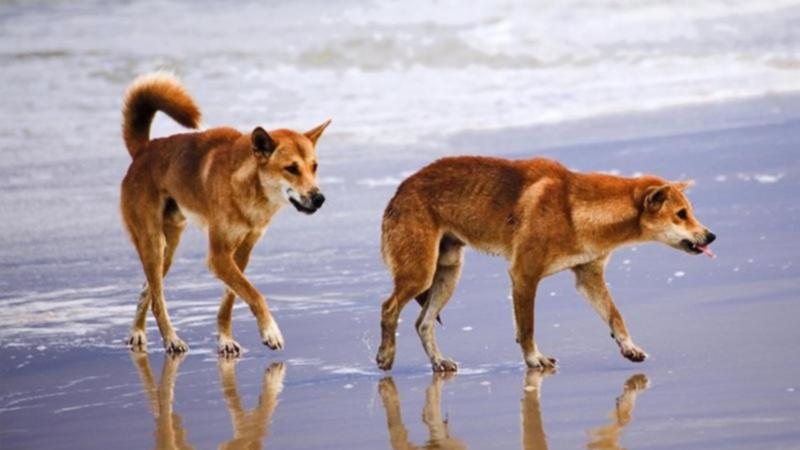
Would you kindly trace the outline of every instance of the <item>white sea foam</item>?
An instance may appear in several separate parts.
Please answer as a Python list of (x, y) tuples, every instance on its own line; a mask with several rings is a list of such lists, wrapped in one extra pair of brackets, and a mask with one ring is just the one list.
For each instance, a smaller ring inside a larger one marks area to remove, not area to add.
[[(453, 0), (439, 2), (367, 3), (336, 2), (318, 7), (322, 21), (309, 28), (303, 21), (279, 19), (296, 17), (297, 11), (287, 4), (272, 11), (275, 27), (268, 42), (259, 42), (258, 52), (267, 53), (270, 64), (262, 68), (208, 61), (212, 65), (252, 86), (236, 111), (244, 113), (260, 106), (267, 112), (269, 99), (304, 99), (312, 91), (314, 110), (336, 112), (335, 131), (355, 140), (408, 142), (430, 133), (550, 123), (613, 113), (647, 110), (800, 90), (796, 69), (800, 64), (800, 47), (793, 40), (792, 28), (799, 14), (795, 2), (697, 1), (681, 0), (667, 4), (658, 0), (532, 3), (524, 0), (470, 2), (469, 6)], [(292, 121), (301, 121), (308, 111), (304, 101), (283, 102), (282, 114)]]
[(753, 178), (758, 182), (764, 184), (771, 184), (776, 183), (783, 178), (785, 174), (780, 173), (778, 174), (756, 174)]
[(379, 374), (379, 372), (372, 370), (363, 369), (358, 367), (339, 365), (327, 365), (321, 367), (321, 370), (328, 372), (332, 374), (343, 375), (374, 375)]
[(322, 360), (317, 358), (292, 358), (285, 361), (289, 364), (295, 366), (314, 366), (322, 364)]
[[(10, 293), (9, 298), (0, 299), (0, 347), (29, 347), (43, 351), (53, 347), (89, 346), (94, 347), (121, 347), (121, 342), (112, 343), (108, 332), (125, 333), (133, 318), (138, 294), (114, 285), (74, 289), (60, 289), (51, 291)], [(213, 328), (219, 306), (217, 294), (204, 293), (204, 299), (191, 299), (171, 298), (168, 303), (174, 325), (183, 329), (201, 326)], [(269, 295), (273, 311), (299, 311), (322, 314), (325, 310), (353, 307), (355, 302), (344, 299), (341, 294), (332, 293), (315, 297), (288, 295)], [(219, 283), (201, 283), (178, 282), (169, 291), (181, 297), (188, 294), (193, 297), (194, 292), (219, 287)], [(248, 309), (242, 301), (233, 308), (237, 311)]]
[(357, 184), (369, 187), (369, 188), (384, 187), (389, 187), (398, 185), (401, 181), (400, 179), (395, 177), (388, 176), (381, 178), (365, 178), (357, 181)]
[(779, 182), (785, 175), (785, 173), (776, 173), (772, 174), (768, 173), (742, 173), (737, 173), (737, 178), (743, 181), (755, 181), (761, 184), (773, 184)]

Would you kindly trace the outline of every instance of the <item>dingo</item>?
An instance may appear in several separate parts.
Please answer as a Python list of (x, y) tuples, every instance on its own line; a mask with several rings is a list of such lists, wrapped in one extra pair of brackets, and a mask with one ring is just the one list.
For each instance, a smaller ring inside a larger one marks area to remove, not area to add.
[(603, 273), (610, 253), (621, 245), (645, 241), (657, 241), (689, 253), (713, 255), (708, 246), (716, 237), (694, 218), (692, 206), (682, 192), (692, 182), (669, 182), (653, 176), (625, 178), (601, 174), (574, 173), (555, 161), (543, 159), (512, 161), (496, 158), (474, 157), (453, 157), (436, 161), (405, 180), (385, 210), (382, 227), (382, 253), (394, 280), (394, 290), (382, 306), (382, 338), (376, 361), (383, 370), (391, 369), (395, 355), (395, 335), (400, 311), (415, 296), (423, 307), (415, 326), (434, 371), (456, 371), (457, 363), (443, 357), (438, 348), (434, 332), (435, 320), (448, 301), (459, 278), (465, 244), (483, 251), (504, 256), (510, 263), (517, 342), (521, 345), (525, 361), (530, 368), (554, 368), (556, 360), (541, 354), (534, 341), (534, 307), (537, 285), (542, 278), (569, 268), (576, 274), (577, 287), (607, 324), (623, 355), (631, 361), (640, 362), (648, 356), (632, 340), (606, 286)]
[(149, 140), (149, 131), (155, 112), (162, 111), (187, 128), (198, 129), (200, 120), (199, 108), (176, 78), (170, 74), (158, 73), (139, 77), (130, 87), (125, 98), (123, 114), (123, 135), (126, 146), (133, 159), (121, 187), (121, 210), (125, 226), (139, 254), (147, 281), (140, 297), (128, 344), (133, 350), (146, 351), (145, 321), (148, 308), (152, 307), (167, 352), (178, 353), (187, 351), (187, 345), (177, 336), (167, 313), (162, 286), (188, 216), (197, 220), (209, 237), (208, 266), (226, 286), (218, 314), (218, 350), (221, 354), (238, 355), (241, 347), (232, 339), (231, 314), (235, 297), (239, 296), (248, 304), (257, 321), (263, 343), (273, 350), (283, 348), (284, 340), (263, 296), (243, 274), (253, 247), (265, 231), (272, 217), (285, 205), (290, 203), (299, 211), (312, 214), (323, 205), (324, 198), (316, 183), (317, 161), (314, 147), (330, 120), (304, 133), (283, 129), (268, 132), (259, 126), (247, 134), (225, 127)]

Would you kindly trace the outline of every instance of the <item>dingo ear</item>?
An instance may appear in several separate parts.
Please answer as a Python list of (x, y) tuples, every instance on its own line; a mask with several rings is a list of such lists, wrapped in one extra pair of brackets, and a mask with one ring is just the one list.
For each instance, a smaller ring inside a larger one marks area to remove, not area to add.
[(689, 188), (693, 187), (695, 185), (695, 181), (690, 179), (691, 180), (687, 180), (679, 181), (672, 184), (682, 192)]
[(316, 145), (318, 139), (326, 128), (331, 122), (331, 119), (328, 120), (316, 127), (304, 133), (307, 138), (312, 141), (313, 144)]
[(276, 147), (275, 143), (268, 133), (261, 127), (257, 127), (251, 134), (251, 141), (253, 149), (257, 154), (268, 157), (273, 153)]
[(670, 185), (663, 185), (661, 186), (654, 186), (647, 189), (646, 192), (644, 203), (645, 210), (654, 211), (652, 212), (658, 211), (667, 199)]

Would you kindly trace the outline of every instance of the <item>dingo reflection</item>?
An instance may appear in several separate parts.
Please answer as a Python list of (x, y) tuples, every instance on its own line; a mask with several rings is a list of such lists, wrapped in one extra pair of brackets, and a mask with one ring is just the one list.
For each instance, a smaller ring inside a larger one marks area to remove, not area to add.
[[(623, 386), (623, 393), (617, 398), (615, 408), (610, 415), (612, 419), (611, 424), (589, 430), (590, 440), (587, 445), (588, 449), (616, 450), (620, 449), (619, 440), (622, 430), (631, 420), (637, 394), (648, 387), (648, 378), (643, 374), (636, 374), (627, 379)], [(547, 376), (551, 375), (555, 371), (542, 371), (531, 369), (526, 374), (524, 393), (522, 404), (522, 441), (524, 450), (539, 450), (548, 448), (541, 415), (540, 398), (542, 380)]]
[(521, 407), (522, 445), (523, 449), (528, 450), (539, 450), (548, 448), (541, 415), (540, 398), (542, 382), (544, 378), (555, 373), (556, 369), (550, 368), (545, 370), (531, 369), (527, 370), (524, 382), (522, 403)]
[(138, 370), (143, 389), (149, 400), (151, 411), (156, 421), (156, 429), (154, 433), (156, 449), (194, 449), (187, 441), (187, 433), (183, 426), (181, 417), (173, 411), (174, 386), (178, 369), (181, 363), (185, 358), (185, 354), (175, 355), (166, 354), (160, 380), (156, 384), (149, 362), (148, 355), (144, 353), (131, 353), (134, 362)]
[(279, 401), (278, 396), (282, 390), (285, 373), (285, 365), (281, 363), (273, 363), (265, 371), (262, 377), (262, 387), (257, 406), (249, 411), (244, 410), (237, 387), (235, 371), (235, 365), (237, 360), (229, 358), (219, 358), (218, 365), (221, 386), (231, 418), (234, 431), (234, 438), (219, 447), (224, 449), (255, 448), (262, 448), (261, 442), (268, 434), (272, 416)]
[[(269, 426), (276, 407), (279, 401), (278, 397), (283, 388), (285, 373), (284, 363), (273, 363), (265, 371), (262, 377), (261, 391), (257, 406), (249, 411), (245, 410), (237, 386), (235, 368), (236, 360), (221, 357), (218, 363), (220, 384), (233, 427), (233, 439), (221, 445), (222, 449), (262, 448), (263, 439), (269, 434)], [(132, 359), (138, 370), (143, 389), (149, 400), (150, 408), (156, 422), (156, 429), (154, 433), (155, 449), (194, 449), (187, 441), (187, 434), (180, 415), (173, 411), (174, 388), (179, 366), (185, 358), (185, 354), (174, 355), (166, 354), (160, 380), (156, 382), (149, 363), (148, 355), (144, 353), (132, 353)]]
[(468, 448), (464, 443), (449, 435), (448, 422), (441, 417), (441, 391), (444, 381), (452, 376), (452, 373), (434, 373), (430, 385), (426, 390), (425, 405), (423, 411), (422, 418), (429, 431), (429, 439), (426, 445), (418, 446), (411, 443), (408, 438), (408, 431), (403, 422), (398, 392), (392, 377), (384, 377), (379, 384), (379, 391), (386, 414), (391, 447), (396, 450), (401, 449), (433, 448), (448, 449), (463, 449)]
[(602, 427), (598, 427), (589, 431), (590, 441), (586, 446), (590, 449), (611, 449), (615, 450), (624, 448), (619, 445), (619, 440), (622, 429), (631, 421), (637, 395), (648, 388), (649, 384), (648, 378), (643, 374), (637, 374), (630, 377), (624, 384), (622, 394), (617, 398), (616, 407), (610, 414), (612, 420), (610, 424)]
[[(408, 430), (403, 422), (398, 392), (392, 377), (386, 377), (379, 382), (379, 391), (385, 411), (391, 447), (395, 449), (439, 448), (444, 449), (460, 449), (467, 448), (466, 444), (450, 435), (447, 421), (442, 419), (441, 408), (441, 393), (443, 382), (453, 376), (449, 373), (434, 373), (430, 384), (426, 391), (422, 419), (429, 431), (429, 440), (425, 445), (417, 446), (409, 441)], [(525, 374), (521, 407), (521, 438), (522, 448), (526, 450), (548, 450), (548, 445), (542, 418), (540, 399), (542, 383), (545, 378), (555, 373), (554, 369), (541, 370), (530, 369)], [(623, 386), (623, 392), (617, 399), (615, 408), (611, 414), (612, 422), (608, 425), (589, 430), (588, 449), (620, 449), (619, 440), (623, 429), (631, 420), (637, 394), (648, 388), (648, 378), (643, 374), (636, 374), (627, 379)]]

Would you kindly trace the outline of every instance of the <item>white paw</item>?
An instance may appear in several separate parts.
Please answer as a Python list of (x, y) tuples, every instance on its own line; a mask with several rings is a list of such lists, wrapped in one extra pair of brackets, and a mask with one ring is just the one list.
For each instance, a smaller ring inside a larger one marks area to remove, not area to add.
[(263, 344), (273, 350), (284, 349), (284, 340), (281, 331), (273, 317), (266, 329), (261, 330), (261, 335)]
[(218, 354), (222, 356), (239, 356), (241, 353), (241, 347), (236, 341), (229, 337), (220, 336), (218, 339)]
[(633, 343), (633, 341), (629, 338), (624, 338), (619, 343), (620, 350), (623, 356), (631, 361), (636, 362), (642, 362), (648, 357), (647, 353)]
[(557, 364), (557, 358), (548, 357), (538, 352), (527, 355), (526, 354), (525, 361), (528, 367), (532, 369), (552, 369), (556, 368)]
[(167, 353), (174, 354), (183, 353), (188, 351), (188, 345), (183, 341), (175, 335), (164, 339), (164, 346)]
[(447, 358), (443, 358), (432, 362), (432, 368), (434, 372), (457, 372), (458, 366), (456, 362)]
[(130, 333), (125, 342), (131, 351), (138, 352), (147, 352), (147, 341), (146, 334), (144, 330), (140, 330), (134, 329)]

